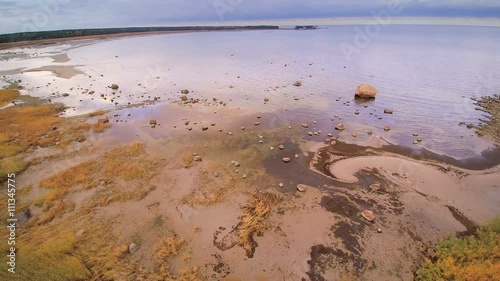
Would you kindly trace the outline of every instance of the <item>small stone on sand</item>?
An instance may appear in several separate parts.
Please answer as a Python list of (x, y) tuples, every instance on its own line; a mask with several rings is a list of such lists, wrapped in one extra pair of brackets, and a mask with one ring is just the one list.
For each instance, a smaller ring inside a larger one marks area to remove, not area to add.
[(373, 222), (375, 220), (375, 216), (373, 212), (369, 210), (366, 210), (361, 213), (362, 217), (366, 219), (368, 221)]
[(298, 184), (296, 187), (299, 192), (305, 192), (307, 190), (307, 186), (303, 184)]

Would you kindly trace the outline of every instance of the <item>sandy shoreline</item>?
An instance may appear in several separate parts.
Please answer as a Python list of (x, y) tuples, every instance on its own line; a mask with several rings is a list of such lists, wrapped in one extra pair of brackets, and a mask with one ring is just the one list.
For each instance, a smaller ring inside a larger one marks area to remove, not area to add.
[[(27, 78), (37, 73), (15, 78), (25, 90), (2, 101), (10, 107), (0, 110), (1, 167), (17, 168), (19, 230), (19, 260), (33, 258), (29, 263), (19, 263), (20, 274), (13, 280), (36, 279), (35, 272), (45, 272), (39, 280), (68, 273), (60, 279), (139, 280), (412, 280), (415, 276), (415, 271), (431, 254), (431, 247), (448, 234), (471, 233), (477, 226), (500, 215), (500, 149), (492, 148), (460, 159), (438, 154), (423, 146), (438, 134), (422, 128), (422, 122), (400, 124), (405, 108), (392, 108), (391, 113), (385, 113), (384, 99), (360, 101), (352, 97), (319, 97), (314, 79), (324, 68), (315, 61), (303, 65), (283, 63), (266, 62), (267, 75), (309, 67), (299, 84), (293, 79), (273, 80), (260, 89), (264, 93), (257, 97), (243, 87), (243, 80), (258, 84), (260, 76), (245, 77), (236, 71), (221, 71), (229, 80), (212, 81), (214, 92), (207, 91), (208, 84), (188, 83), (212, 72), (212, 64), (193, 75), (190, 71), (174, 76), (179, 67), (165, 63), (167, 76), (154, 72), (143, 79), (123, 75), (135, 65), (120, 60), (125, 56), (112, 48), (93, 65), (98, 71), (72, 79), (80, 70), (64, 63), (88, 58), (89, 50), (85, 55), (58, 53), (40, 55), (44, 61), (53, 60), (53, 65), (25, 68), (24, 72), (51, 71), (55, 74), (36, 84)], [(68, 41), (183, 32), (153, 32), (109, 35), (30, 42), (17, 47)], [(219, 57), (236, 66), (242, 54), (229, 47)], [(401, 144), (391, 144), (391, 134), (403, 134), (411, 141)], [(28, 95), (41, 86), (48, 99), (37, 99)], [(230, 102), (238, 97), (257, 107), (236, 106)], [(118, 66), (114, 78), (109, 69), (98, 67), (104, 64)], [(355, 118), (369, 120), (357, 128), (353, 125)], [(306, 114), (323, 106), (325, 115)], [(88, 110), (81, 114), (75, 109), (80, 106)], [(341, 121), (345, 129), (335, 129)], [(187, 74), (192, 80), (178, 79)], [(391, 119), (393, 128), (385, 129)], [(84, 105), (95, 100), (93, 106)]]
[[(187, 30), (183, 31), (164, 31), (142, 32), (132, 32), (113, 34), (94, 35), (74, 37), (63, 38), (49, 39), (27, 41), (8, 43), (0, 43), (0, 50), (4, 50), (8, 49), (26, 47), (41, 45), (45, 45), (54, 44), (62, 42), (66, 42), (84, 40), (115, 38), (133, 36), (143, 36), (165, 34), (179, 34), (186, 33), (209, 32), (233, 32), (244, 31), (242, 30)], [(247, 31), (252, 31), (250, 30), (244, 30)]]

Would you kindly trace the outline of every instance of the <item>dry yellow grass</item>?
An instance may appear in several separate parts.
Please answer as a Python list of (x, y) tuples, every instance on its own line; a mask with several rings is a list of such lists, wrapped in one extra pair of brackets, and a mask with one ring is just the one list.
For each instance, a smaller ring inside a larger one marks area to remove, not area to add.
[(101, 133), (105, 131), (107, 129), (111, 127), (111, 124), (109, 123), (101, 123), (97, 122), (92, 125), (92, 130), (97, 133)]
[(52, 126), (60, 123), (62, 119), (56, 116), (57, 112), (54, 106), (40, 106), (36, 107), (30, 107), (8, 108), (0, 110), (0, 132), (2, 132), (0, 138), (0, 158), (16, 155), (31, 146), (45, 146), (49, 143), (51, 144), (55, 143), (56, 133), (51, 131)]
[(23, 171), (27, 168), (28, 164), (27, 162), (20, 158), (15, 156), (12, 157), (0, 158), (0, 182), (7, 179), (7, 175), (11, 173), (13, 173), (17, 174)]
[(0, 107), (2, 107), (6, 105), (11, 103), (13, 100), (19, 96), (19, 91), (10, 89), (4, 89), (0, 90)]
[(184, 266), (176, 272), (172, 271), (169, 263), (169, 259), (178, 256), (186, 243), (184, 240), (176, 236), (173, 236), (160, 241), (155, 245), (154, 250), (156, 262), (153, 268), (149, 270), (143, 267), (140, 268), (135, 279), (137, 281), (200, 281), (205, 280), (199, 272), (199, 267), (189, 266), (189, 259), (184, 259)]
[(268, 227), (267, 220), (271, 212), (272, 206), (276, 204), (280, 201), (280, 197), (271, 193), (261, 193), (253, 196), (243, 208), (244, 215), (240, 217), (240, 221), (237, 226), (236, 229), (239, 241), (239, 245), (245, 249), (246, 254), (249, 258), (253, 257), (257, 244), (254, 239), (254, 235), (261, 236)]
[[(40, 187), (48, 190), (45, 195), (42, 206), (46, 213), (37, 223), (46, 223), (72, 210), (72, 203), (66, 201), (65, 197), (72, 192), (91, 189), (97, 187), (103, 182), (107, 184), (106, 191), (97, 193), (92, 197), (94, 206), (103, 206), (110, 203), (110, 198), (115, 201), (120, 201), (139, 200), (145, 197), (150, 192), (156, 188), (152, 185), (145, 184), (146, 180), (153, 176), (160, 163), (158, 159), (151, 157), (145, 153), (145, 146), (143, 143), (135, 142), (131, 144), (117, 148), (110, 151), (101, 156), (96, 160), (90, 160), (69, 168), (43, 180), (40, 183)], [(126, 184), (129, 188), (123, 188)]]
[(155, 245), (154, 249), (156, 258), (161, 261), (163, 261), (171, 257), (177, 256), (182, 248), (186, 242), (182, 239), (175, 236), (173, 237), (170, 237), (162, 240)]
[(86, 115), (89, 117), (93, 117), (103, 115), (108, 112), (103, 110), (102, 110), (99, 110), (92, 112)]

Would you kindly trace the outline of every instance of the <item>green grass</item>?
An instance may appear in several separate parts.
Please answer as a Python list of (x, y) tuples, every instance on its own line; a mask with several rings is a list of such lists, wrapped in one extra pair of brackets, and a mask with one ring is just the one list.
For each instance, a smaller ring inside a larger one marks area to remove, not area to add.
[(7, 175), (11, 173), (19, 173), (23, 171), (27, 168), (28, 164), (27, 162), (20, 158), (16, 157), (6, 157), (8, 158), (4, 158), (0, 159), (0, 182), (7, 179)]
[(469, 236), (463, 238), (449, 237), (441, 241), (436, 248), (435, 256), (431, 259), (426, 260), (426, 264), (417, 271), (415, 280), (424, 281), (449, 280), (466, 281), (464, 280), (479, 281), (500, 280), (500, 215), (490, 223), (484, 226), (480, 227), (475, 235)]

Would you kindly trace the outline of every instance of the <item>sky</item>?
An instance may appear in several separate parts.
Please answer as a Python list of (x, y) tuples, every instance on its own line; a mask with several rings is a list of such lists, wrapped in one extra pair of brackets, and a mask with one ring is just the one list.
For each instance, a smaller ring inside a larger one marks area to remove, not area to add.
[(424, 17), (500, 19), (500, 0), (143, 0), (139, 1), (125, 0), (88, 0), (84, 1), (72, 0), (0, 0), (0, 34), (19, 32), (85, 28), (93, 28), (141, 26), (210, 24), (215, 25), (229, 25), (233, 22), (255, 22), (264, 23), (273, 21), (292, 22), (296, 19), (345, 18), (373, 18), (374, 15), (388, 13), (393, 17)]

